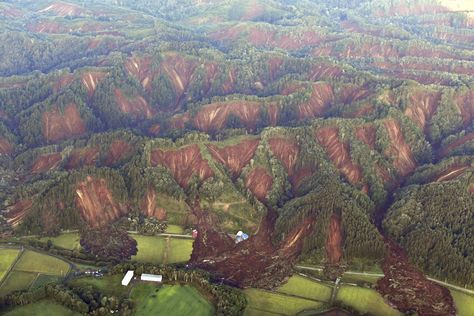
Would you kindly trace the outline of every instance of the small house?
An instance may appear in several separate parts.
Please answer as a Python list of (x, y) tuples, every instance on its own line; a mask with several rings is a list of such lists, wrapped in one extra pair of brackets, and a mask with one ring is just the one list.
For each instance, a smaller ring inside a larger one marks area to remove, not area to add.
[(142, 274), (141, 276), (141, 280), (143, 281), (154, 282), (161, 283), (162, 281), (162, 275), (146, 274)]
[(195, 229), (192, 230), (192, 235), (193, 239), (196, 239), (198, 236), (198, 231)]
[(132, 270), (131, 270), (127, 271), (127, 272), (122, 280), (122, 285), (124, 286), (128, 286), (134, 275), (134, 271)]
[(236, 234), (235, 241), (237, 243), (238, 243), (248, 239), (249, 237), (248, 235), (241, 231), (240, 231)]

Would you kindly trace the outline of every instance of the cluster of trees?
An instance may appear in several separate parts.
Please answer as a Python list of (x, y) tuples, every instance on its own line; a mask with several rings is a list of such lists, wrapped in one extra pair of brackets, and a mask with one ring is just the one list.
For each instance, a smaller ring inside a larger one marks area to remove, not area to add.
[(400, 191), (397, 195), (395, 201), (390, 208), (384, 223), (384, 228), (388, 234), (401, 244), (415, 264), (430, 275), (443, 280), (448, 280), (462, 286), (474, 286), (474, 250), (472, 241), (474, 222), (473, 223), (474, 196), (470, 189), (472, 173), (469, 168), (460, 178), (448, 182), (432, 183), (421, 185), (414, 184)]

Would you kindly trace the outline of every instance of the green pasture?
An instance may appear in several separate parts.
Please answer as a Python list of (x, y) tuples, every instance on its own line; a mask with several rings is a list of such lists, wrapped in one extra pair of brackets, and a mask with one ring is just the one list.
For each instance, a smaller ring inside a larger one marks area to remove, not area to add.
[(470, 295), (456, 290), (450, 290), (457, 310), (457, 315), (460, 316), (470, 316), (474, 315), (474, 295)]
[(17, 271), (29, 272), (33, 272), (45, 274), (52, 275), (66, 276), (70, 268), (69, 264), (64, 261), (54, 257), (44, 254), (29, 250), (25, 250), (15, 266), (14, 270)]
[(99, 290), (107, 295), (112, 295), (120, 297), (123, 297), (127, 295), (128, 288), (121, 285), (121, 282), (124, 275), (118, 274), (116, 275), (110, 275), (112, 276), (107, 275), (102, 277), (94, 277), (90, 276), (78, 278), (70, 282), (71, 285), (81, 287), (90, 286), (98, 290)]
[(184, 228), (182, 226), (176, 225), (168, 225), (167, 230), (166, 228), (165, 233), (172, 234), (184, 234)]
[(327, 302), (330, 300), (332, 292), (332, 287), (328, 286), (321, 283), (315, 282), (307, 278), (297, 275), (290, 277), (287, 283), (278, 289), (278, 292), (285, 294), (287, 294), (318, 301)]
[(193, 248), (193, 244), (194, 240), (190, 239), (170, 238), (168, 249), (168, 254), (167, 263), (172, 263), (185, 262), (189, 261)]
[(39, 302), (18, 307), (6, 313), (5, 316), (29, 316), (27, 315), (36, 316), (80, 316), (80, 314), (70, 310), (63, 306), (53, 302), (49, 300), (44, 300)]
[(151, 236), (131, 235), (137, 242), (138, 253), (131, 259), (141, 262), (148, 262), (157, 264), (166, 263), (175, 263), (188, 261), (192, 252), (193, 239), (175, 238), (171, 238), (160, 236)]
[(20, 250), (18, 249), (10, 249), (4, 248), (6, 249), (1, 248), (3, 249), (0, 249), (0, 282), (1, 282), (12, 265), (16, 259), (18, 255)]
[(141, 289), (139, 293), (135, 292), (134, 298), (141, 302), (137, 307), (135, 312), (135, 316), (161, 315), (174, 316), (188, 315), (199, 316), (215, 315), (215, 307), (203, 297), (200, 294), (195, 288), (185, 285), (164, 285), (156, 292), (152, 287), (149, 292), (145, 289)]
[(248, 305), (245, 311), (244, 315), (248, 316), (267, 315), (295, 315), (301, 311), (311, 309), (316, 310), (324, 307), (325, 303), (292, 296), (255, 289), (246, 289), (244, 292), (248, 301)]
[(386, 303), (384, 301), (380, 294), (375, 291), (375, 290), (363, 288), (355, 286), (346, 285), (342, 285), (339, 289), (337, 293), (336, 301), (342, 302), (345, 305), (350, 306), (358, 311), (362, 314), (380, 315), (389, 316), (398, 316), (403, 314), (392, 308)]
[(0, 288), (0, 296), (5, 295), (14, 291), (28, 289), (35, 281), (38, 276), (38, 273), (33, 272), (13, 271), (12, 270), (6, 278)]
[(63, 233), (56, 237), (44, 237), (39, 240), (46, 243), (48, 240), (52, 240), (51, 241), (54, 246), (66, 249), (72, 250), (79, 249), (81, 248), (80, 243), (80, 238), (78, 233)]

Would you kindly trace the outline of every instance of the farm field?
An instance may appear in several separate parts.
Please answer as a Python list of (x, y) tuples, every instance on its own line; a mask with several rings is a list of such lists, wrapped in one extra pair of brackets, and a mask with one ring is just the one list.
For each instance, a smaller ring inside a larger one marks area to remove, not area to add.
[(278, 289), (278, 292), (285, 294), (287, 294), (318, 301), (328, 302), (331, 298), (332, 288), (328, 286), (321, 283), (315, 282), (307, 278), (297, 275), (295, 275), (288, 280), (288, 282)]
[(80, 314), (70, 310), (65, 307), (48, 300), (44, 300), (39, 302), (19, 307), (16, 308), (6, 313), (5, 316), (24, 316), (28, 315), (43, 316), (80, 316)]
[(51, 275), (56, 275), (65, 276), (68, 272), (70, 268), (66, 262), (54, 257), (29, 250), (26, 250), (22, 255), (19, 260), (14, 269), (16, 271), (33, 272)]
[[(163, 285), (158, 292), (153, 291), (141, 291), (140, 296), (142, 296), (141, 303), (137, 308), (135, 314), (136, 316), (159, 315), (175, 316), (186, 315), (201, 316), (214, 315), (215, 310), (211, 303), (201, 296), (195, 288), (185, 285)], [(137, 298), (137, 293), (134, 297)]]
[(320, 302), (296, 297), (283, 294), (273, 293), (256, 289), (247, 289), (243, 291), (246, 295), (248, 302), (244, 315), (248, 316), (267, 315), (294, 315), (301, 311), (310, 309), (315, 310), (323, 308), (326, 302)]
[(113, 295), (121, 297), (127, 295), (128, 288), (121, 285), (121, 281), (124, 276), (119, 274), (117, 275), (108, 276), (98, 277), (100, 278), (94, 277), (84, 277), (76, 279), (71, 282), (71, 285), (76, 286), (91, 286), (103, 292), (108, 295)]
[(462, 292), (454, 290), (450, 290), (456, 306), (458, 316), (469, 316), (474, 315), (474, 296), (472, 295), (466, 294)]
[(193, 244), (194, 240), (189, 239), (171, 238), (169, 243), (167, 263), (172, 263), (185, 262), (189, 261), (193, 248)]
[(178, 225), (168, 225), (167, 230), (166, 228), (165, 233), (172, 234), (183, 234), (184, 232), (184, 228)]
[(80, 238), (78, 233), (63, 233), (56, 237), (44, 237), (39, 240), (45, 242), (49, 240), (51, 240), (54, 246), (55, 246), (71, 250), (80, 249)]
[(397, 316), (402, 314), (389, 306), (375, 290), (358, 287), (354, 286), (346, 285), (342, 285), (339, 289), (337, 294), (336, 301), (342, 302), (345, 306), (346, 305), (350, 306), (358, 311), (362, 314), (368, 314), (390, 316)]
[(192, 252), (193, 240), (189, 239), (175, 238), (170, 238), (159, 236), (151, 236), (131, 235), (137, 242), (138, 254), (131, 259), (141, 262), (147, 262), (159, 264), (164, 263), (175, 263), (188, 261)]
[(0, 282), (1, 282), (10, 268), (12, 264), (13, 264), (19, 253), (19, 249), (0, 249)]
[(11, 292), (18, 290), (28, 289), (36, 279), (39, 274), (32, 272), (12, 271), (6, 278), (0, 288), (0, 296), (5, 295)]

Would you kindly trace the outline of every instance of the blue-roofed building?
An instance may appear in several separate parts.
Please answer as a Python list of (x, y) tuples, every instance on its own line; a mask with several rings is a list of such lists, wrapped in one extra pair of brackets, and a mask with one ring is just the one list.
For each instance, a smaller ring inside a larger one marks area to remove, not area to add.
[(238, 243), (242, 241), (246, 240), (250, 237), (248, 235), (241, 231), (240, 231), (236, 234), (235, 241), (237, 243)]

